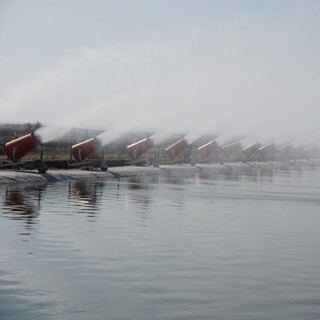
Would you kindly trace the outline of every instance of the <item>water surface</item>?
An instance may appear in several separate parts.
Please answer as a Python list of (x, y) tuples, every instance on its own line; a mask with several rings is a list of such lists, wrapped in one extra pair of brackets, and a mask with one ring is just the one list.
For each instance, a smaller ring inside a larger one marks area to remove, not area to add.
[(280, 171), (268, 176), (224, 176), (210, 177), (203, 174), (187, 178), (177, 177), (145, 177), (116, 180), (61, 182), (43, 185), (13, 185), (0, 187), (0, 319), (238, 319), (319, 319), (320, 311), (320, 170), (311, 168), (303, 170)]

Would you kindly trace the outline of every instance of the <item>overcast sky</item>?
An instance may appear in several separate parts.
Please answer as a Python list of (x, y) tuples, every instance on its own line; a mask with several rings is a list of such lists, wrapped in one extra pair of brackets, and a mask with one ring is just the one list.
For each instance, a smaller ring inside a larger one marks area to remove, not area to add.
[(320, 136), (319, 118), (320, 114), (320, 1), (271, 1), (223, 1), (203, 0), (137, 1), (23, 0), (0, 0), (0, 122), (40, 122), (44, 124), (78, 126), (92, 128), (120, 128), (145, 129), (157, 131), (199, 131), (226, 134), (247, 134), (263, 139), (292, 139), (307, 143), (319, 140)]

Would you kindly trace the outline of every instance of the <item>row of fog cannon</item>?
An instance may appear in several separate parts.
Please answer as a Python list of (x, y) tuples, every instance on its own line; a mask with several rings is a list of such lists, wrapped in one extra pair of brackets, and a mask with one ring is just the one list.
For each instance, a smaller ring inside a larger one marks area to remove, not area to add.
[[(248, 161), (252, 160), (257, 161), (290, 160), (300, 159), (319, 158), (319, 149), (315, 146), (308, 147), (300, 146), (295, 147), (290, 144), (286, 144), (277, 146), (273, 143), (269, 143), (262, 145), (256, 142), (243, 146), (239, 141), (221, 145), (215, 140), (211, 140), (196, 148), (195, 152), (191, 154), (191, 146), (186, 139), (182, 138), (164, 149), (167, 161), (167, 163), (177, 163), (184, 153), (184, 160), (188, 160), (192, 164), (204, 162), (217, 162), (222, 163), (226, 161)], [(26, 135), (8, 142), (4, 146), (5, 152), (9, 160), (16, 163), (28, 153), (43, 143), (40, 138), (34, 131)], [(79, 163), (85, 163), (90, 156), (103, 147), (101, 141), (97, 136), (71, 146), (71, 154), (75, 161)], [(127, 152), (131, 160), (131, 164), (137, 163), (142, 154), (146, 153), (148, 150), (156, 147), (152, 139), (148, 137), (127, 146)], [(35, 161), (36, 167), (41, 174), (47, 171), (47, 167), (44, 161), (42, 161), (42, 153), (40, 159)], [(99, 160), (100, 168), (106, 171), (108, 168), (106, 161)], [(159, 165), (159, 158), (154, 157), (153, 162), (155, 166)]]

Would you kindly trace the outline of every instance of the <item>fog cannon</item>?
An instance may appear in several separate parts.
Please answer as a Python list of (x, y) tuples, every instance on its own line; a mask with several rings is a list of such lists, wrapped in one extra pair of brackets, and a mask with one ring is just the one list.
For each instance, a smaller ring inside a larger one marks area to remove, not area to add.
[(31, 133), (8, 142), (4, 145), (5, 152), (10, 160), (14, 162), (16, 162), (39, 145), (41, 142), (39, 138), (33, 133), (35, 132), (31, 132)]
[(293, 146), (290, 144), (283, 144), (285, 145), (278, 146), (277, 149), (277, 159), (280, 160), (286, 160), (291, 159), (291, 151), (293, 150)]
[(144, 139), (139, 141), (128, 146), (127, 147), (127, 151), (132, 161), (133, 160), (138, 160), (141, 155), (148, 150), (154, 146), (154, 145), (151, 139), (147, 138)]
[(262, 160), (267, 161), (274, 161), (276, 156), (276, 149), (277, 149), (274, 143), (269, 143), (262, 145), (259, 149), (260, 155), (262, 159)]
[(257, 142), (245, 146), (242, 150), (243, 155), (245, 158), (245, 160), (260, 160), (260, 152), (261, 144)]
[(197, 153), (200, 159), (203, 160), (209, 156), (218, 146), (217, 142), (213, 140), (197, 148)]
[(170, 160), (174, 160), (179, 154), (183, 152), (188, 145), (188, 144), (185, 139), (181, 139), (179, 140), (165, 149), (165, 152), (168, 157)]
[(319, 146), (313, 145), (308, 145), (304, 150), (305, 157), (308, 159), (319, 159), (320, 157), (320, 151), (318, 147)]
[(225, 161), (237, 161), (242, 159), (243, 155), (242, 150), (243, 152), (241, 144), (239, 142), (235, 142), (233, 143), (227, 144), (222, 146), (223, 157)]
[(74, 145), (71, 147), (71, 151), (72, 155), (76, 161), (81, 162), (85, 160), (93, 153), (98, 149), (99, 149), (101, 145), (99, 140), (95, 137), (94, 137)]
[(299, 145), (294, 147), (293, 148), (290, 152), (291, 156), (291, 157), (293, 160), (304, 159), (305, 157), (305, 151), (304, 153), (305, 147), (303, 145)]

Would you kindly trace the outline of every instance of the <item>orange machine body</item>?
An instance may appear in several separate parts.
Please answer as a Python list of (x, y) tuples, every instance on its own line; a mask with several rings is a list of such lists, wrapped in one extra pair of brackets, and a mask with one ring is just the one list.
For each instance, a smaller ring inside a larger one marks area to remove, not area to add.
[(71, 151), (72, 155), (76, 161), (80, 162), (83, 161), (100, 147), (100, 144), (97, 138), (94, 137), (74, 145), (71, 147)]
[(146, 138), (139, 141), (128, 146), (127, 147), (127, 151), (129, 155), (132, 160), (138, 160), (141, 155), (148, 150), (154, 146), (154, 145), (151, 139), (147, 138)]
[(203, 145), (198, 148), (197, 149), (197, 153), (201, 159), (205, 159), (208, 156), (215, 150), (218, 145), (214, 140), (213, 140)]
[(288, 143), (288, 144), (281, 145), (277, 147), (277, 158), (280, 160), (290, 159), (291, 157), (291, 152), (293, 148), (293, 146), (292, 145)]
[(265, 161), (268, 160), (275, 160), (276, 148), (275, 144), (273, 143), (269, 143), (262, 145), (259, 149), (259, 151)]
[(32, 131), (31, 133), (8, 142), (4, 145), (5, 152), (10, 160), (14, 162), (18, 161), (20, 159), (24, 156), (29, 152), (38, 146), (41, 142), (35, 135)]
[(296, 160), (299, 159), (304, 159), (305, 157), (305, 152), (304, 154), (305, 147), (303, 145), (299, 145), (294, 147), (293, 148), (290, 153), (292, 155), (292, 159)]
[(304, 154), (307, 159), (318, 159), (320, 156), (320, 151), (318, 146), (314, 145), (308, 145), (304, 150)]
[(225, 154), (230, 155), (236, 153), (240, 153), (242, 152), (242, 148), (240, 143), (236, 142), (228, 144), (222, 146), (223, 151)]
[(179, 154), (183, 152), (188, 145), (185, 139), (181, 139), (179, 140), (165, 149), (165, 152), (166, 154), (170, 160), (174, 160)]
[(261, 146), (258, 142), (254, 143), (248, 145), (243, 148), (243, 150), (242, 150), (245, 157), (249, 158), (255, 154), (259, 153), (259, 148), (260, 150)]

